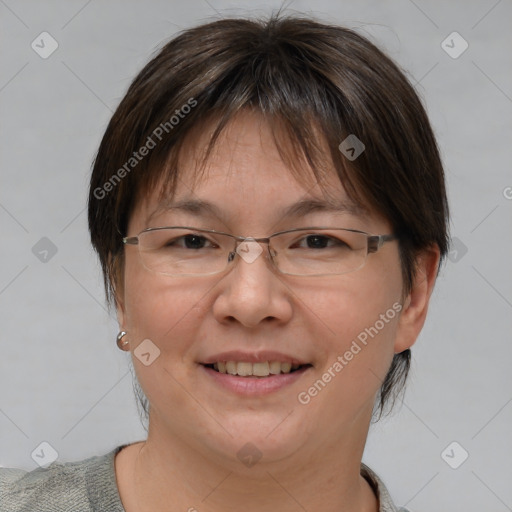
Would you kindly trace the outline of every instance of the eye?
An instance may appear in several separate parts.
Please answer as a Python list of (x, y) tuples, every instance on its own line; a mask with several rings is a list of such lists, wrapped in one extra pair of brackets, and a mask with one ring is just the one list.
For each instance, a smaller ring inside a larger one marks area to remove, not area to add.
[[(299, 241), (300, 245), (299, 246), (303, 248), (310, 249), (341, 248), (350, 248), (346, 242), (339, 238), (332, 236), (317, 234), (312, 234), (303, 238)], [(305, 242), (306, 245), (302, 244)]]
[(217, 245), (205, 237), (201, 235), (195, 234), (187, 234), (187, 235), (171, 238), (165, 243), (165, 247), (180, 247), (188, 249), (201, 249), (209, 247), (217, 247)]

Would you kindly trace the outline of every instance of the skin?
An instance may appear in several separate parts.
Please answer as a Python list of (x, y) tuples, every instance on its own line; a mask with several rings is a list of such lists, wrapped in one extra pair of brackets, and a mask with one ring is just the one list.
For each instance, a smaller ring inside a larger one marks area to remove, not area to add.
[[(226, 274), (201, 277), (164, 277), (143, 268), (135, 245), (126, 247), (124, 274), (117, 299), (118, 319), (132, 352), (147, 337), (161, 350), (160, 356), (148, 367), (132, 356), (137, 376), (151, 406), (147, 441), (130, 445), (117, 455), (115, 465), (121, 499), (127, 512), (160, 511), (301, 511), (377, 511), (379, 502), (359, 470), (375, 398), (394, 355), (413, 345), (423, 325), (439, 262), (439, 251), (434, 246), (418, 258), (418, 272), (411, 292), (404, 298), (397, 242), (386, 243), (376, 254), (369, 254), (365, 267), (346, 275), (308, 278), (278, 274), (267, 259), (266, 251), (251, 264), (239, 258)], [(182, 224), (221, 230), (245, 236), (264, 237), (280, 230), (318, 225), (353, 228), (376, 234), (391, 233), (389, 222), (373, 212), (363, 216), (346, 213), (318, 212), (298, 218), (279, 218), (278, 210), (306, 197), (323, 198), (319, 183), (307, 187), (296, 180), (281, 159), (263, 119), (256, 113), (246, 112), (234, 119), (223, 133), (209, 162), (205, 176), (194, 184), (194, 153), (207, 142), (207, 128), (191, 138), (184, 150), (177, 199), (188, 197), (207, 199), (222, 210), (222, 219), (164, 212), (149, 218), (157, 208), (156, 190), (137, 205), (129, 222), (128, 236), (133, 236), (148, 227)], [(277, 350), (310, 362), (314, 366), (292, 385), (265, 397), (243, 399), (213, 384), (197, 364), (207, 356), (234, 348), (248, 351)], [(359, 333), (376, 322), (396, 302), (404, 307), (306, 406), (298, 403), (297, 394), (308, 389), (350, 346)], [(259, 462), (248, 469), (237, 457), (238, 451), (249, 441), (263, 454)], [(348, 198), (333, 170), (326, 178), (337, 197)]]

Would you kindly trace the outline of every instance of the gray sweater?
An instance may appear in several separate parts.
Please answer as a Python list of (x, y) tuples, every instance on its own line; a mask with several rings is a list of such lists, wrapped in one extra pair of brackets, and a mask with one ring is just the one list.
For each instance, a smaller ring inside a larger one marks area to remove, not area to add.
[[(126, 445), (121, 445), (103, 456), (95, 456), (82, 461), (63, 463), (55, 462), (45, 468), (39, 468), (29, 472), (20, 469), (0, 468), (0, 512), (125, 512), (118, 491), (116, 480), (114, 461), (115, 455)], [(379, 512), (407, 512), (406, 509), (397, 509), (393, 504), (387, 490), (381, 480), (363, 463), (361, 473), (369, 482), (380, 499)]]

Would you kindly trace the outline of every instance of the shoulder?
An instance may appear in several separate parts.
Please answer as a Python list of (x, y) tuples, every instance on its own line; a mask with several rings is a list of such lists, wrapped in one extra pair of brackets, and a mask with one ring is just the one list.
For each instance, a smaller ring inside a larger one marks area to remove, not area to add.
[(367, 466), (365, 464), (361, 464), (361, 475), (367, 480), (379, 499), (379, 512), (410, 512), (409, 510), (403, 507), (399, 507), (395, 506), (385, 485), (378, 475)]
[[(115, 475), (114, 462), (115, 455), (123, 447), (118, 447), (108, 453), (100, 456), (95, 456), (81, 461), (64, 463), (55, 462), (45, 468), (40, 468), (30, 471), (7, 468), (0, 468), (0, 503), (2, 503), (2, 512), (20, 512), (30, 510), (37, 510), (41, 512), (54, 512), (58, 510), (72, 510), (76, 512), (91, 512), (95, 510), (108, 510), (114, 512), (123, 512), (117, 488)], [(100, 508), (96, 507), (101, 504)]]

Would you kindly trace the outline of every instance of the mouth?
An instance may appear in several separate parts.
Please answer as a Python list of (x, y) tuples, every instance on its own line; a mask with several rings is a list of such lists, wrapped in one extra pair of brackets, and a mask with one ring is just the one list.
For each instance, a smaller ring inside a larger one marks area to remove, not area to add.
[(212, 370), (218, 373), (241, 377), (268, 378), (275, 375), (290, 374), (303, 370), (312, 366), (311, 364), (293, 364), (289, 362), (269, 361), (253, 362), (237, 361), (219, 361), (211, 364), (203, 364), (203, 366)]

